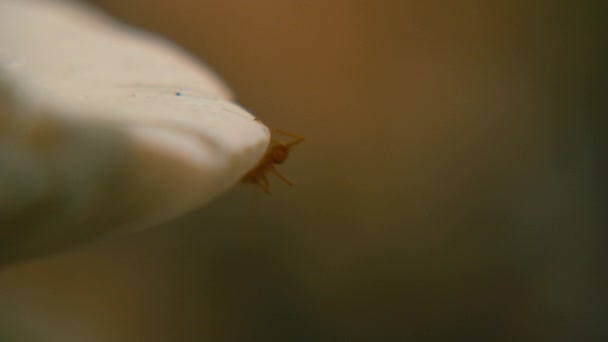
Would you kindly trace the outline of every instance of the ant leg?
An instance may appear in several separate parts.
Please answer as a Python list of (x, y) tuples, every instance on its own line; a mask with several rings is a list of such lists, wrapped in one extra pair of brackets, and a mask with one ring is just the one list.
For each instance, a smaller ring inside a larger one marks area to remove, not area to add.
[(270, 194), (271, 192), (271, 188), (267, 178), (266, 175), (262, 174), (258, 176), (256, 174), (255, 179), (256, 183), (259, 184), (265, 193)]
[(296, 134), (285, 131), (279, 129), (273, 128), (271, 128), (271, 130), (282, 135), (288, 136), (294, 138), (295, 140), (289, 143), (285, 144), (286, 146), (290, 147), (298, 144), (304, 141), (304, 137)]
[(271, 164), (269, 166), (268, 164), (268, 169), (273, 173), (287, 184), (291, 186), (293, 186), (293, 182), (290, 180), (277, 169)]

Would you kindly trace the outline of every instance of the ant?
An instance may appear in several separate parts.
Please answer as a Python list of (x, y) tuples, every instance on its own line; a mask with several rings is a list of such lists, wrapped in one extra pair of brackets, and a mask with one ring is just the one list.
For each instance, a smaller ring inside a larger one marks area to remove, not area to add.
[(268, 147), (264, 155), (255, 167), (248, 172), (242, 179), (242, 182), (247, 183), (254, 183), (259, 185), (267, 194), (271, 194), (271, 188), (265, 172), (269, 171), (273, 173), (287, 184), (291, 186), (294, 184), (273, 165), (276, 164), (281, 164), (285, 162), (288, 157), (291, 148), (305, 140), (303, 137), (298, 135), (277, 129), (271, 128), (272, 132), (293, 138), (294, 140), (288, 143), (285, 143), (271, 137), (271, 143)]

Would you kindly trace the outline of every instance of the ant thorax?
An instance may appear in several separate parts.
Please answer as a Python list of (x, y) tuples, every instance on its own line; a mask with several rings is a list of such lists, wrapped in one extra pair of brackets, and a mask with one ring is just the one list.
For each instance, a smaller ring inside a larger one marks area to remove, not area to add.
[(276, 129), (271, 129), (272, 132), (293, 138), (291, 142), (285, 143), (273, 137), (271, 139), (271, 144), (264, 155), (255, 167), (246, 174), (242, 179), (243, 182), (248, 183), (254, 183), (259, 185), (266, 193), (270, 194), (271, 190), (270, 184), (267, 178), (267, 172), (273, 173), (287, 184), (291, 186), (294, 184), (273, 165), (276, 164), (281, 164), (285, 162), (292, 147), (302, 142), (304, 138), (298, 135)]

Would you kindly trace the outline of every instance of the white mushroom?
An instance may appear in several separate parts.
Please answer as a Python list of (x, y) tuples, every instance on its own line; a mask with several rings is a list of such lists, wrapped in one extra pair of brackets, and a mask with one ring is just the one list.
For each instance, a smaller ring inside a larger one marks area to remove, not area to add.
[(0, 0), (0, 263), (44, 254), (112, 234), (144, 228), (177, 216), (205, 203), (230, 187), (260, 160), (269, 142), (269, 129), (232, 101), (230, 91), (203, 65), (165, 40), (123, 25), (83, 5), (69, 2), (26, 0)]

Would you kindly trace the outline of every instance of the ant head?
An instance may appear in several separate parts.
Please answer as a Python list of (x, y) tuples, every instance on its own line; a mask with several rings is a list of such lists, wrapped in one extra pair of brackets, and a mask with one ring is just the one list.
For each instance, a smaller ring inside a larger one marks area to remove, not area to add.
[(287, 158), (289, 153), (289, 147), (285, 145), (281, 144), (272, 147), (270, 154), (271, 152), (271, 159), (273, 163), (277, 164), (281, 164), (286, 161)]

